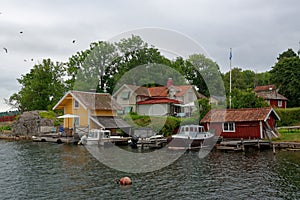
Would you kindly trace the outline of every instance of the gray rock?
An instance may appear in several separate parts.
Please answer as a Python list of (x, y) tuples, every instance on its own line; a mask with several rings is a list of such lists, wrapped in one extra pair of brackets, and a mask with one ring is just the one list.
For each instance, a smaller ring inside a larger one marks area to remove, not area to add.
[(40, 134), (40, 127), (43, 126), (54, 126), (54, 124), (53, 120), (43, 118), (40, 116), (38, 111), (29, 111), (21, 114), (18, 119), (12, 125), (12, 131), (14, 135), (23, 135), (27, 136), (38, 135)]

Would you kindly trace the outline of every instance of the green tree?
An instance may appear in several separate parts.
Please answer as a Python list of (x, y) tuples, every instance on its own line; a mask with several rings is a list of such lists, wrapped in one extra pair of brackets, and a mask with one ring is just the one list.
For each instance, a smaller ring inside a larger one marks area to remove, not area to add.
[[(78, 85), (76, 81), (75, 87), (76, 86), (78, 87), (74, 89), (89, 91), (91, 89), (96, 89), (97, 92), (106, 92), (107, 77), (105, 75), (106, 71), (111, 66), (113, 61), (116, 59), (117, 55), (116, 47), (112, 43), (99, 41), (101, 42), (92, 43), (90, 46), (91, 50), (84, 62), (83, 68), (80, 69), (80, 73), (77, 74), (77, 80), (79, 80)], [(81, 82), (83, 81), (87, 84), (85, 85)], [(90, 88), (93, 87), (95, 88)]]
[(52, 108), (59, 100), (63, 95), (65, 91), (65, 87), (63, 79), (62, 79), (65, 74), (65, 69), (62, 63), (58, 62), (54, 63), (49, 59), (44, 59), (41, 64), (34, 65), (30, 72), (17, 79), (22, 86), (21, 90), (17, 93), (14, 93), (9, 99), (9, 103), (16, 106), (20, 111), (41, 110), (48, 110)]
[[(129, 52), (126, 53), (119, 57), (118, 59), (110, 69), (111, 71), (106, 75), (111, 76), (113, 80), (109, 86), (108, 92), (116, 91), (122, 84), (134, 84), (139, 85), (152, 86), (156, 84), (160, 84), (165, 85), (167, 79), (173, 76), (171, 71), (165, 66), (171, 66), (171, 61), (164, 57), (159, 53), (158, 49), (152, 48), (144, 48)], [(118, 85), (115, 84), (118, 83)]]
[(298, 56), (297, 55), (290, 47), (289, 49), (281, 54), (279, 54), (279, 57), (277, 59), (278, 61), (284, 58), (290, 58)]
[(255, 74), (254, 86), (258, 86), (267, 85), (271, 84), (271, 80), (270, 78), (271, 76), (269, 71), (266, 72), (258, 73)]
[(300, 86), (299, 88), (300, 82), (300, 58), (293, 51), (292, 53), (290, 49), (280, 54), (280, 55), (277, 63), (273, 66), (271, 72), (270, 70), (272, 80), (279, 90), (279, 93), (283, 95), (289, 99), (288, 103), (288, 107), (299, 107), (300, 105)]
[(186, 64), (186, 70), (184, 71), (188, 80), (189, 80), (191, 84), (199, 88), (199, 92), (205, 95), (206, 96), (214, 95), (218, 96), (222, 96), (226, 94), (223, 93), (225, 92), (222, 78), (218, 64), (210, 59), (205, 57), (203, 54), (196, 54), (189, 56), (190, 57), (186, 60), (191, 64)]
[[(239, 68), (236, 67), (231, 70), (231, 86), (232, 90), (234, 89), (245, 90), (249, 87), (247, 84), (248, 83), (252, 81), (248, 79), (246, 84), (246, 81), (245, 78), (247, 77), (243, 74), (243, 70), (240, 68)], [(230, 85), (230, 71), (225, 74), (223, 79), (227, 94), (229, 95)], [(253, 82), (252, 85), (253, 87)], [(249, 78), (251, 78), (250, 76)], [(254, 82), (254, 79), (253, 80)]]
[(67, 81), (66, 79), (66, 83), (68, 90), (73, 90), (76, 79), (77, 74), (78, 70), (83, 68), (84, 62), (85, 61), (87, 57), (90, 52), (90, 49), (89, 49), (82, 51), (78, 52), (70, 57), (67, 63), (64, 64), (67, 66), (67, 75), (70, 77)]
[(200, 120), (211, 110), (211, 106), (209, 102), (209, 99), (207, 98), (203, 98), (196, 100), (195, 106), (196, 105), (199, 118), (198, 120)]
[(123, 55), (128, 54), (128, 53), (137, 51), (141, 49), (148, 48), (148, 44), (142, 40), (140, 36), (135, 35), (131, 35), (131, 37), (129, 38), (124, 38), (120, 40), (120, 42), (115, 43), (115, 45), (118, 49)]
[(242, 90), (238, 89), (234, 89), (233, 91), (232, 89), (232, 108), (238, 109), (241, 108), (257, 108), (264, 107), (268, 106), (267, 102), (262, 98), (257, 96), (256, 93), (254, 93), (252, 89)]

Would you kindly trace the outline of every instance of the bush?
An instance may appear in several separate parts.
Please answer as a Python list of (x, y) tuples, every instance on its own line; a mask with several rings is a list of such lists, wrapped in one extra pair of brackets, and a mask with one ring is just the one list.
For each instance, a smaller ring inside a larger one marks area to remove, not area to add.
[[(181, 124), (199, 124), (198, 119), (194, 118), (178, 118), (170, 116), (166, 117), (158, 117), (152, 116), (151, 118), (148, 116), (142, 116), (138, 115), (135, 113), (131, 113), (123, 117), (124, 120), (134, 128), (141, 127), (147, 127), (152, 129), (155, 133), (160, 134), (165, 136), (163, 137), (167, 137), (173, 134)], [(163, 128), (162, 126), (162, 121), (165, 121)]]
[(8, 125), (3, 125), (5, 126), (0, 126), (0, 131), (9, 130), (11, 130), (11, 127)]
[(43, 118), (49, 119), (53, 120), (54, 124), (54, 126), (58, 126), (61, 125), (62, 121), (63, 121), (62, 119), (58, 119), (57, 117), (57, 113), (56, 113), (53, 111), (43, 111), (39, 112), (39, 115)]
[(284, 109), (280, 108), (276, 108), (275, 110), (276, 112), (279, 116), (281, 120), (279, 121), (277, 125), (280, 126), (288, 126), (299, 125), (300, 121), (300, 108), (288, 108)]

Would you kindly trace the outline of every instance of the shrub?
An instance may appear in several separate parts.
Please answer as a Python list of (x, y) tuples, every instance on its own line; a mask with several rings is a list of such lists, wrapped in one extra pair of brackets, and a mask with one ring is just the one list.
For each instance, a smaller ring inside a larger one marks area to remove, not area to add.
[(278, 122), (278, 126), (289, 126), (298, 125), (300, 122), (300, 108), (288, 108), (284, 109), (280, 108), (276, 108), (275, 110), (276, 112), (279, 116), (281, 120)]
[(0, 126), (0, 131), (7, 130), (11, 130), (11, 127), (8, 125), (3, 125), (5, 126)]

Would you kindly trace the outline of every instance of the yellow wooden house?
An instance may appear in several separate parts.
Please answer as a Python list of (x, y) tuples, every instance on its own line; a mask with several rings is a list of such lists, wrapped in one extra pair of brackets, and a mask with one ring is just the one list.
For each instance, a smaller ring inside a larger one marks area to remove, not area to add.
[(63, 110), (65, 115), (70, 113), (74, 117), (66, 118), (64, 120), (64, 125), (65, 129), (70, 129), (79, 131), (85, 129), (102, 129), (111, 130), (112, 134), (116, 134), (117, 130), (121, 129), (129, 134), (130, 126), (124, 121), (117, 116), (117, 111), (122, 109), (111, 96), (110, 94), (106, 93), (83, 92), (81, 91), (68, 91), (53, 108), (53, 110)]

